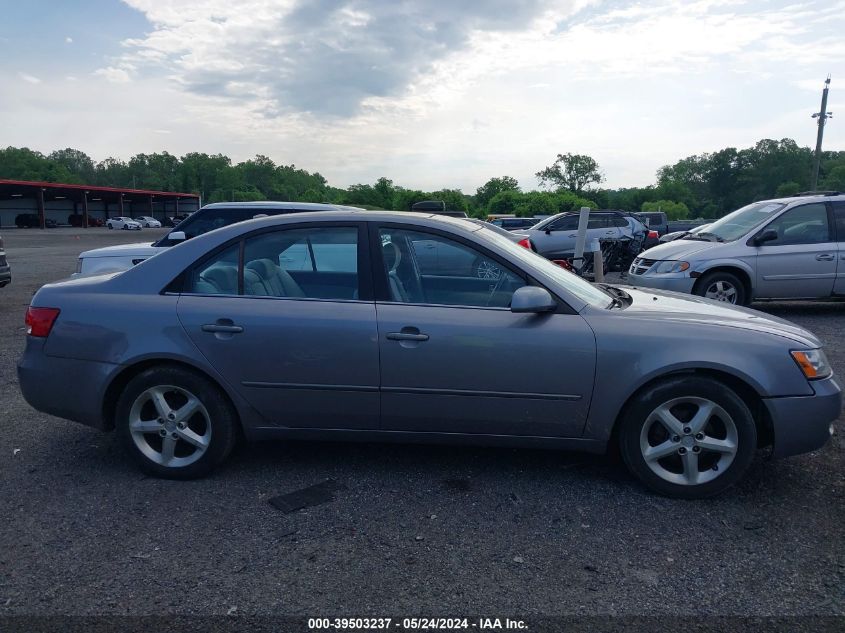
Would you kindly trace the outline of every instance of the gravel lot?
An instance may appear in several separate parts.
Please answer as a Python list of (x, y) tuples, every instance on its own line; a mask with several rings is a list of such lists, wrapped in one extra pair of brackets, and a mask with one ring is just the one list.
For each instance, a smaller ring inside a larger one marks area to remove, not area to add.
[[(522, 615), (585, 614), (845, 615), (845, 417), (839, 417), (837, 436), (820, 452), (780, 461), (757, 459), (741, 485), (718, 499), (702, 502), (672, 501), (649, 494), (609, 458), (541, 451), (386, 445), (272, 443), (243, 449), (211, 478), (190, 483), (146, 479), (128, 462), (115, 437), (30, 410), (18, 391), (15, 365), (24, 344), (23, 315), (32, 293), (42, 284), (73, 272), (79, 251), (109, 244), (151, 239), (162, 231), (124, 232), (95, 229), (3, 230), (14, 282), (0, 291), (0, 412), (0, 615), (99, 614), (413, 615)], [(755, 307), (807, 327), (823, 338), (836, 373), (845, 377), (845, 303), (759, 304)], [(329, 479), (343, 486), (329, 503), (287, 515), (275, 509), (267, 499)]]

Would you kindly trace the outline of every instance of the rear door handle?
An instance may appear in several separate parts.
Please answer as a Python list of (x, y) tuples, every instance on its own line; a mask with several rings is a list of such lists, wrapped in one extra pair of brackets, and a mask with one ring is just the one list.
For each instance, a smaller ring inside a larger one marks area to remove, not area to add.
[(229, 333), (231, 334), (243, 332), (243, 327), (232, 324), (219, 323), (201, 325), (201, 331), (215, 333)]
[(429, 336), (426, 334), (419, 334), (399, 332), (386, 333), (386, 337), (388, 340), (405, 341), (425, 341), (429, 340)]
[(836, 258), (834, 254), (826, 253), (822, 253), (824, 254), (820, 254), (816, 255), (816, 260), (821, 261), (832, 261)]

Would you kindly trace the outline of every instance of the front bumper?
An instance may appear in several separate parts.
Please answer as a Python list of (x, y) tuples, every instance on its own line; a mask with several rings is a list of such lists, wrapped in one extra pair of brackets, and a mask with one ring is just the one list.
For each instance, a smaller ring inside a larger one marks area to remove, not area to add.
[(687, 276), (683, 276), (683, 273), (678, 274), (674, 273), (654, 275), (640, 275), (629, 272), (627, 279), (627, 283), (632, 286), (644, 287), (690, 294), (696, 280)]
[(834, 377), (810, 382), (815, 393), (811, 396), (772, 398), (763, 399), (772, 423), (774, 439), (772, 457), (785, 457), (814, 451), (825, 445), (830, 438), (832, 431), (832, 424), (842, 414), (842, 391)]
[(28, 336), (25, 350), (17, 366), (20, 387), (25, 400), (35, 409), (52, 415), (74, 421), (103, 430), (107, 427), (103, 417), (103, 398), (106, 386), (118, 367), (113, 364), (48, 356), (43, 351), (45, 339)]
[(6, 264), (7, 265), (0, 265), (0, 287), (4, 286), (11, 282), (12, 278), (10, 265)]

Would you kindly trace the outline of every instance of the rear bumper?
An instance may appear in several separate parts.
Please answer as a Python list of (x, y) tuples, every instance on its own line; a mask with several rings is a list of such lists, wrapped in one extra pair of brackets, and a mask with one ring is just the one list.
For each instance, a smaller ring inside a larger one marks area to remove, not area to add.
[(0, 287), (4, 286), (11, 282), (12, 278), (11, 274), (11, 270), (10, 265), (6, 264), (4, 265), (0, 265)]
[(842, 391), (836, 381), (832, 378), (811, 382), (815, 394), (811, 396), (763, 399), (772, 423), (774, 436), (773, 457), (785, 457), (817, 450), (826, 444), (832, 434), (832, 423), (840, 417), (842, 410)]
[(17, 366), (20, 387), (25, 400), (35, 409), (52, 415), (74, 421), (103, 430), (107, 427), (103, 417), (103, 397), (106, 386), (118, 366), (112, 364), (48, 356), (43, 353), (44, 340), (28, 336), (25, 351)]

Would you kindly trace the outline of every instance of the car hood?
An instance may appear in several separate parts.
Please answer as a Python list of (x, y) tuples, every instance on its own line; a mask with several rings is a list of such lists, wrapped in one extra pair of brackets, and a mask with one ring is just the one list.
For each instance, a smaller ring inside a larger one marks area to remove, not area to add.
[(165, 247), (154, 247), (152, 243), (135, 243), (131, 244), (123, 244), (105, 247), (82, 252), (79, 257), (81, 258), (102, 257), (150, 257), (161, 251)]
[(688, 258), (702, 251), (717, 249), (722, 247), (727, 243), (711, 242), (700, 240), (692, 240), (678, 239), (670, 242), (660, 244), (640, 253), (639, 257), (647, 259), (658, 260), (675, 260)]
[(631, 296), (633, 302), (621, 312), (630, 318), (640, 316), (661, 321), (675, 321), (700, 325), (728, 327), (771, 334), (785, 338), (810, 348), (821, 347), (821, 343), (815, 335), (803, 328), (788, 321), (761, 312), (691, 295), (625, 286), (620, 288)]

